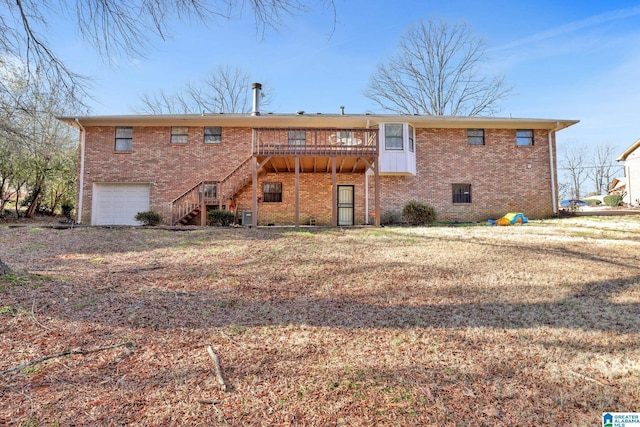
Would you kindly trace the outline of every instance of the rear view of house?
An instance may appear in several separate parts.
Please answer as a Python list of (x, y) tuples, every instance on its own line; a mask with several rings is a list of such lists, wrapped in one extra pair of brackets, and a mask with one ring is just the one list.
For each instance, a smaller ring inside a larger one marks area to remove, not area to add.
[(578, 122), (566, 120), (426, 116), (421, 115), (267, 114), (256, 111), (250, 114), (149, 115), (62, 117), (63, 121), (80, 129), (80, 161), (78, 221), (95, 225), (118, 224), (136, 224), (135, 213), (147, 210), (157, 211), (170, 224), (205, 221), (207, 210), (214, 208), (234, 210), (246, 225), (297, 225), (306, 224), (344, 226), (379, 223), (381, 216), (400, 212), (406, 201), (415, 200), (433, 205), (440, 219), (456, 221), (477, 221), (500, 217), (508, 211), (521, 211), (531, 218), (549, 217), (557, 212), (556, 132)]

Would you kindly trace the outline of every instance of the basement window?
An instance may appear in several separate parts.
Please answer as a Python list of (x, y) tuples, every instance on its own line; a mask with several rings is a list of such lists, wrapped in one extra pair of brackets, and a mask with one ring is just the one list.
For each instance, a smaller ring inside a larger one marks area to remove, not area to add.
[(471, 184), (452, 184), (452, 199), (453, 203), (471, 203)]
[(181, 127), (175, 126), (171, 128), (171, 144), (186, 144), (188, 141), (188, 127)]
[(282, 202), (282, 182), (263, 182), (263, 202), (268, 203), (273, 203)]
[(132, 127), (116, 127), (115, 138), (115, 143), (114, 150), (118, 152), (126, 152), (132, 150)]

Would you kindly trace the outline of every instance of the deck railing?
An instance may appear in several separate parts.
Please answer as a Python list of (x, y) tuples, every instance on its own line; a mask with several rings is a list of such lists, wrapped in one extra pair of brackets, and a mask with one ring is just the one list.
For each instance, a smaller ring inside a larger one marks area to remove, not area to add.
[(250, 156), (224, 178), (220, 181), (203, 181), (195, 185), (180, 196), (171, 202), (171, 223), (174, 225), (200, 207), (204, 203), (206, 205), (217, 205), (221, 207), (230, 199), (233, 199), (237, 193), (251, 180), (251, 162), (252, 156)]
[(234, 198), (237, 193), (250, 181), (252, 176), (251, 171), (251, 164), (252, 156), (250, 156), (223, 179), (220, 181), (219, 190), (220, 200), (224, 203), (229, 199)]
[(175, 225), (181, 220), (186, 217), (204, 203), (208, 205), (219, 204), (218, 193), (218, 182), (212, 181), (203, 181), (195, 185), (180, 196), (171, 202), (171, 224)]
[(300, 128), (278, 129), (263, 128), (255, 130), (255, 134), (253, 146), (253, 152), (257, 155), (339, 155), (352, 156), (373, 155), (377, 153), (378, 129), (330, 129)]

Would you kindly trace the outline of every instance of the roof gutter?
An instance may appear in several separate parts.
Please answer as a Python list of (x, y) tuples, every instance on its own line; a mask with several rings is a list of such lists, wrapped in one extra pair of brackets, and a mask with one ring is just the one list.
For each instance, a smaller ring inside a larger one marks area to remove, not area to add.
[(83, 199), (84, 189), (85, 161), (85, 129), (80, 123), (79, 119), (75, 117), (75, 123), (77, 124), (80, 131), (80, 165), (78, 197), (77, 218), (76, 223), (80, 224), (82, 221)]

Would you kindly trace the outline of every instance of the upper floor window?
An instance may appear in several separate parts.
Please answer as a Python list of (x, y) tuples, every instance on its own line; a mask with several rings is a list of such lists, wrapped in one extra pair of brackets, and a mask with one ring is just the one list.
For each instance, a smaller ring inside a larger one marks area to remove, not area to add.
[(533, 130), (517, 130), (517, 146), (533, 146), (534, 144), (534, 134)]
[(299, 146), (303, 146), (306, 145), (306, 131), (304, 130), (290, 130), (288, 136), (288, 141), (289, 145)]
[(403, 150), (404, 146), (403, 139), (403, 124), (385, 124), (385, 150)]
[(471, 203), (471, 184), (452, 184), (452, 199), (453, 203)]
[(410, 152), (414, 152), (415, 148), (414, 147), (414, 133), (415, 135), (414, 129), (413, 127), (409, 125), (408, 128), (409, 149)]
[(467, 129), (467, 141), (468, 145), (485, 145), (484, 133), (484, 129)]
[(267, 203), (274, 202), (282, 202), (282, 182), (263, 182), (263, 202)]
[(115, 151), (132, 151), (132, 143), (133, 127), (123, 127), (119, 126), (121, 127), (116, 127), (115, 138)]
[(175, 126), (171, 128), (171, 143), (178, 144), (183, 144), (188, 142), (188, 127), (179, 126)]
[(210, 127), (204, 127), (204, 144), (210, 144), (221, 143), (222, 135), (222, 130), (220, 126), (214, 126)]

